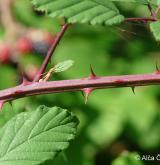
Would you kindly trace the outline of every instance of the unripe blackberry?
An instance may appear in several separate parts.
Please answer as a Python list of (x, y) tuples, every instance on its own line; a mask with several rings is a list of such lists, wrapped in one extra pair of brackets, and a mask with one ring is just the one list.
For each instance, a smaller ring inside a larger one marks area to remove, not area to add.
[(11, 48), (10, 50), (9, 46), (2, 44), (0, 44), (0, 62), (1, 64), (5, 64), (9, 62), (11, 58)]
[(16, 47), (17, 51), (23, 54), (29, 53), (32, 52), (33, 49), (32, 44), (33, 44), (31, 40), (30, 39), (26, 37), (23, 37), (18, 40), (16, 45), (18, 45)]

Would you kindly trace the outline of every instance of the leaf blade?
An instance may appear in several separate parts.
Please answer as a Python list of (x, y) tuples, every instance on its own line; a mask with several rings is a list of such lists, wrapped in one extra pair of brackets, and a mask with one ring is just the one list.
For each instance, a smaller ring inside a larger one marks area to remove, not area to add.
[(38, 0), (33, 0), (32, 2), (36, 7), (39, 10), (45, 11), (52, 17), (60, 17), (65, 18), (68, 23), (88, 23), (92, 25), (100, 24), (107, 25), (112, 25), (120, 23), (124, 20), (124, 18), (119, 12), (115, 5), (110, 1), (102, 0), (87, 0), (89, 1), (83, 0), (68, 0), (70, 1), (64, 0), (44, 0), (46, 1)]
[(68, 70), (74, 63), (75, 62), (71, 60), (67, 60), (62, 62), (61, 62), (56, 65), (55, 65), (53, 69), (55, 73), (62, 72)]
[(26, 112), (18, 115), (10, 121), (5, 125), (5, 131), (3, 132), (3, 136), (0, 140), (0, 148), (1, 146), (0, 155), (0, 165), (11, 165), (9, 164), (16, 165), (36, 165), (45, 161), (46, 160), (53, 158), (61, 151), (65, 149), (69, 146), (69, 142), (75, 138), (77, 123), (78, 125), (78, 121), (76, 117), (66, 110), (57, 107), (49, 108), (44, 106), (40, 106), (35, 112), (30, 113)]

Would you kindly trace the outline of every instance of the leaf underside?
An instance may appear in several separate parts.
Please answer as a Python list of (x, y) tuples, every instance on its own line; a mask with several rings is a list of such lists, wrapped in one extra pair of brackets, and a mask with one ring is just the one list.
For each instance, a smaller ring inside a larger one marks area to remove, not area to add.
[(110, 1), (102, 0), (33, 0), (32, 3), (36, 6), (37, 10), (45, 11), (48, 15), (52, 17), (56, 17), (65, 18), (66, 22), (71, 23), (88, 23), (92, 25), (100, 24), (107, 25), (112, 25), (121, 23), (124, 19), (124, 18), (119, 12), (115, 5)]
[(28, 112), (22, 113), (18, 115), (12, 119), (1, 129), (0, 136), (0, 165), (36, 165), (41, 163), (49, 159), (53, 159), (60, 151), (64, 150), (69, 146), (69, 142), (75, 138), (77, 123), (78, 125), (78, 121), (76, 117), (66, 110), (57, 107), (49, 108), (44, 106), (40, 106), (36, 111), (32, 112)]

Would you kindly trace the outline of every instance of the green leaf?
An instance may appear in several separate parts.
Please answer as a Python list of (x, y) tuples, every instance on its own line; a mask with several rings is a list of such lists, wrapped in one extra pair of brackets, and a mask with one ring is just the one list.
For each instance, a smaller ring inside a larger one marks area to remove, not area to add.
[(60, 151), (65, 150), (69, 146), (69, 142), (75, 138), (77, 123), (78, 125), (78, 121), (76, 117), (66, 110), (57, 107), (49, 108), (44, 106), (40, 106), (36, 111), (32, 112), (28, 112), (22, 113), (18, 115), (12, 119), (1, 129), (0, 136), (0, 165), (36, 165), (41, 163), (49, 159), (55, 158)]
[(68, 61), (61, 62), (54, 66), (54, 68), (52, 68), (54, 72), (59, 73), (57, 72), (62, 72), (67, 70), (73, 65), (74, 61), (70, 60), (66, 60)]
[(150, 28), (156, 40), (156, 41), (160, 41), (160, 22), (158, 21), (156, 22), (154, 22), (150, 23)]
[(51, 17), (60, 17), (65, 18), (68, 23), (88, 23), (92, 25), (101, 24), (107, 25), (111, 25), (121, 23), (124, 19), (124, 18), (119, 12), (115, 5), (110, 1), (102, 0), (32, 0), (33, 4), (35, 5), (38, 10), (46, 11)]

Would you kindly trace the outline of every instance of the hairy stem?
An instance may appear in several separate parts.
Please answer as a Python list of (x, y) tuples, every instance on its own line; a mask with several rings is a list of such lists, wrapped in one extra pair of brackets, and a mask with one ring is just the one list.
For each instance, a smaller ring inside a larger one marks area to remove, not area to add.
[(160, 85), (160, 74), (158, 73), (154, 73), (152, 74), (145, 74), (135, 75), (115, 76), (99, 77), (78, 79), (68, 80), (55, 81), (45, 82), (33, 82), (27, 85), (22, 84), (22, 85), (4, 90), (0, 90), (0, 101), (11, 101), (16, 99), (30, 96), (43, 94), (56, 93), (74, 91), (78, 91), (82, 90), (86, 88), (98, 89), (107, 88), (131, 87), (141, 86), (156, 85)]
[(47, 66), (50, 61), (53, 54), (57, 47), (65, 32), (68, 28), (69, 26), (69, 24), (64, 24), (61, 29), (61, 30), (57, 35), (53, 43), (46, 56), (44, 60), (42, 65), (41, 66), (41, 67), (38, 72), (34, 80), (34, 82), (35, 82), (39, 81), (42, 75), (45, 71)]

